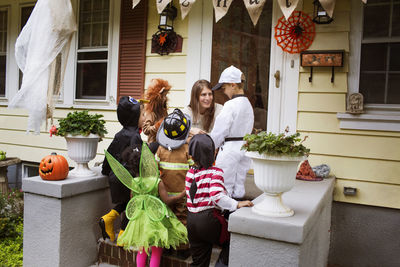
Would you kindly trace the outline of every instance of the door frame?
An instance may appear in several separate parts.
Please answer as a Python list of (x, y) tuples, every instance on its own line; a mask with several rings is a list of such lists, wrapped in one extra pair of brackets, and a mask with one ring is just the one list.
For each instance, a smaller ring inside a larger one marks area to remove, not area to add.
[[(299, 54), (294, 54), (284, 53), (281, 48), (277, 46), (274, 36), (274, 28), (271, 29), (271, 37), (270, 70), (268, 108), (267, 131), (276, 133), (283, 132), (288, 125), (290, 133), (296, 133), (297, 117), (298, 93), (299, 80), (300, 60)], [(199, 79), (211, 80), (211, 72), (212, 40), (213, 26), (213, 5), (211, 0), (197, 0), (188, 15), (188, 36), (186, 78), (185, 105), (189, 104), (192, 85)], [(276, 26), (278, 19), (283, 15), (277, 1), (273, 1), (273, 10), (272, 27)], [(278, 69), (280, 72), (280, 86), (276, 89), (274, 74)], [(301, 7), (303, 1), (299, 1), (298, 7)]]

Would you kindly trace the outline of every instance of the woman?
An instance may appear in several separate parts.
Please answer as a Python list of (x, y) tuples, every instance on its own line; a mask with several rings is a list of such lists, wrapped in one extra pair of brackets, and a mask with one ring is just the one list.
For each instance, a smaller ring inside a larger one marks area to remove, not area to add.
[(206, 80), (197, 80), (192, 87), (190, 104), (183, 111), (183, 113), (187, 114), (191, 117), (192, 121), (192, 126), (190, 132), (190, 137), (197, 134), (201, 133), (202, 134), (211, 132), (213, 128), (215, 119), (221, 111), (223, 106), (219, 104), (215, 103), (212, 88), (210, 83)]

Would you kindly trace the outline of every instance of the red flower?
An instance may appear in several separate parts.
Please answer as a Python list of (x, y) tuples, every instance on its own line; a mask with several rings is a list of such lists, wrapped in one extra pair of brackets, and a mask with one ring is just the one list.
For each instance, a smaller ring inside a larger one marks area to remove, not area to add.
[(50, 129), (49, 134), (50, 132), (50, 136), (51, 138), (54, 133), (56, 135), (58, 131), (57, 127), (53, 125)]

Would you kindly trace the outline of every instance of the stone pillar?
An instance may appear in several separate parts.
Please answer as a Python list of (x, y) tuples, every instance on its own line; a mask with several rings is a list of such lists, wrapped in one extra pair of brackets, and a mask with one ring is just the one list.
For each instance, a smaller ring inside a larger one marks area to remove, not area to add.
[(94, 168), (98, 175), (88, 178), (76, 178), (68, 177), (64, 180), (58, 181), (44, 181), (39, 177), (23, 178), (22, 187), (24, 194), (24, 229), (23, 262), (24, 266), (30, 266), (53, 267), (58, 266), (73, 267), (88, 267), (96, 262), (98, 253), (97, 247), (98, 239), (102, 236), (98, 224), (99, 218), (109, 211), (111, 202), (107, 177), (100, 174), (100, 167)]
[[(331, 212), (334, 182), (335, 178), (329, 178), (319, 182), (301, 181), (297, 180), (293, 190), (283, 194), (283, 202), (294, 210), (295, 214), (291, 217), (281, 218), (275, 218), (258, 215), (251, 211), (251, 208), (242, 208), (230, 215), (229, 228), (231, 235), (229, 266), (272, 266), (277, 267), (304, 266), (323, 267), (327, 266), (330, 238)], [(262, 195), (255, 199), (254, 203), (261, 202), (265, 196)]]

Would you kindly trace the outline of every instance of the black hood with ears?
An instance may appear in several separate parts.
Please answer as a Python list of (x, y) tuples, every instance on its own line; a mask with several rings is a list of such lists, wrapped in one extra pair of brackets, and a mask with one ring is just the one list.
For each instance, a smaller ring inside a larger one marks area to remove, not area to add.
[(119, 122), (125, 127), (138, 127), (138, 124), (140, 116), (140, 105), (139, 101), (135, 100), (134, 98), (127, 96), (122, 96), (120, 99), (117, 109), (117, 114)]
[(207, 169), (212, 166), (213, 162), (214, 162), (215, 148), (214, 142), (210, 136), (206, 134), (197, 134), (192, 137), (189, 144), (189, 156), (190, 154), (195, 162), (195, 163), (200, 165), (199, 168), (203, 168)]

